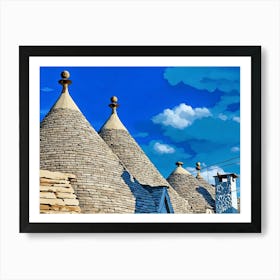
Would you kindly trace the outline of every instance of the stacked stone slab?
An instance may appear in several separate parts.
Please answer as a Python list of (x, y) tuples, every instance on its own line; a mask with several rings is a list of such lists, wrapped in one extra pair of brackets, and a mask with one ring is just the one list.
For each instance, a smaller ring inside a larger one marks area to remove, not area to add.
[(69, 79), (69, 74), (65, 70), (60, 81), (63, 87), (62, 93), (56, 103), (40, 124), (40, 164), (42, 169), (67, 173), (72, 173), (76, 175), (76, 182), (72, 184), (79, 201), (79, 203), (82, 213), (134, 213), (135, 209), (135, 199), (129, 187), (124, 181), (122, 176), (126, 170), (118, 158), (96, 132), (80, 111), (68, 92), (68, 86), (71, 82)]
[(116, 96), (111, 98), (112, 103), (109, 105), (112, 109), (112, 113), (100, 130), (99, 134), (113, 151), (120, 159), (125, 166), (129, 173), (133, 175), (141, 185), (147, 185), (153, 187), (167, 187), (169, 196), (175, 213), (191, 213), (190, 206), (186, 200), (178, 195), (178, 194), (175, 190), (171, 188), (169, 184), (162, 176), (130, 134), (119, 118), (116, 109), (118, 106)]
[(51, 172), (47, 170), (40, 170), (40, 213), (45, 214), (77, 214), (81, 212), (79, 201), (71, 184), (76, 181), (76, 176), (72, 174), (68, 174), (59, 172)]
[(177, 167), (170, 175), (167, 179), (169, 183), (177, 192), (181, 196), (186, 199), (189, 203), (193, 212), (196, 213), (205, 213), (209, 211), (214, 211), (215, 203), (214, 199), (204, 186), (201, 186), (200, 182), (194, 177), (185, 169), (182, 166), (183, 162), (176, 162)]

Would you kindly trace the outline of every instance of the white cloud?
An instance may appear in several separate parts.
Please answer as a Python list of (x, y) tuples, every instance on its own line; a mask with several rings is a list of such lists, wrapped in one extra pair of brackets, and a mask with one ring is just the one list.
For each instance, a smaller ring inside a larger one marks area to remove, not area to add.
[(153, 147), (156, 152), (160, 154), (171, 154), (175, 153), (175, 149), (172, 147), (166, 144), (162, 144), (158, 142), (156, 142)]
[(218, 119), (219, 118), (224, 121), (228, 119), (229, 118), (225, 115), (221, 113), (218, 115)]
[(201, 119), (205, 117), (211, 116), (211, 112), (206, 108), (205, 107), (201, 108), (193, 108), (190, 106), (183, 103), (180, 104), (172, 109), (166, 109), (161, 113), (157, 115), (152, 118), (152, 121), (157, 124), (162, 124), (165, 126), (171, 126), (178, 129), (183, 129), (189, 126), (197, 119)]
[[(218, 171), (219, 174), (224, 174), (228, 173), (226, 172), (220, 167), (216, 165), (208, 168), (203, 169), (200, 174), (208, 183), (215, 185), (215, 181), (213, 176), (216, 176)], [(197, 172), (195, 168), (191, 167), (187, 167), (186, 169), (192, 174), (195, 176), (196, 176)]]
[(197, 171), (196, 170), (194, 167), (186, 167), (186, 171), (187, 169), (192, 175), (196, 176)]
[(236, 146), (231, 148), (231, 152), (237, 152), (241, 149), (240, 148)]
[(240, 123), (240, 117), (235, 116), (231, 119), (233, 119), (233, 121)]

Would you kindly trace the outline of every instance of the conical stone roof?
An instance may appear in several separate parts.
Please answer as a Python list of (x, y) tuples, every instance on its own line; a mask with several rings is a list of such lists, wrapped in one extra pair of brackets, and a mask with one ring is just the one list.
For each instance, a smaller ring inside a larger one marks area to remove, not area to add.
[(73, 185), (79, 201), (82, 213), (134, 213), (135, 209), (135, 199), (129, 187), (124, 181), (123, 176), (126, 172), (124, 167), (118, 158), (96, 132), (80, 111), (68, 92), (68, 86), (71, 82), (69, 79), (69, 73), (64, 70), (60, 82), (63, 86), (63, 90), (61, 95), (53, 107), (40, 124), (40, 163), (41, 169), (76, 174), (76, 181)]
[[(196, 178), (200, 184), (200, 186), (204, 188), (204, 194), (205, 198), (209, 200), (207, 201), (213, 201), (212, 203), (213, 205), (212, 207), (215, 211), (215, 186), (212, 185), (207, 182), (203, 177), (199, 176), (196, 177)], [(203, 192), (203, 189), (201, 189), (202, 190)]]
[(214, 198), (202, 184), (185, 169), (182, 167), (183, 163), (181, 162), (176, 162), (177, 167), (170, 175), (167, 180), (172, 187), (184, 198), (188, 201), (190, 205), (192, 210), (196, 213), (206, 213), (206, 209), (210, 209), (214, 210), (215, 203)]
[(211, 193), (212, 194), (214, 195), (215, 193), (215, 187), (208, 183), (202, 176), (198, 175), (197, 177), (196, 175), (196, 179), (201, 183), (199, 184), (207, 188)]
[(116, 109), (118, 106), (116, 97), (112, 97), (110, 106), (112, 109), (112, 113), (100, 130), (99, 134), (113, 151), (119, 158), (129, 172), (129, 173), (133, 175), (141, 185), (147, 185), (153, 187), (160, 187), (164, 186), (168, 188), (168, 193), (175, 213), (190, 213), (191, 211), (188, 202), (177, 194), (177, 193), (162, 176), (134, 139), (130, 134), (119, 118)]
[[(209, 199), (209, 201), (215, 200), (216, 197), (215, 191), (215, 187), (207, 182), (201, 175), (200, 173), (201, 169), (201, 165), (200, 162), (197, 162), (196, 165), (197, 174), (196, 178), (199, 182), (201, 187), (205, 188), (203, 189), (201, 189), (203, 193), (204, 192), (205, 197)], [(215, 211), (215, 201), (214, 202), (213, 208)]]

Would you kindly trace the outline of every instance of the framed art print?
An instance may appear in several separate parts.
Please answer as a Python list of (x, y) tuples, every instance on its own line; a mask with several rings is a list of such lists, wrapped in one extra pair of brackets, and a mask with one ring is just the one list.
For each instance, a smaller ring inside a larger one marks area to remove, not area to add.
[(20, 232), (261, 232), (261, 46), (19, 46), (20, 66)]

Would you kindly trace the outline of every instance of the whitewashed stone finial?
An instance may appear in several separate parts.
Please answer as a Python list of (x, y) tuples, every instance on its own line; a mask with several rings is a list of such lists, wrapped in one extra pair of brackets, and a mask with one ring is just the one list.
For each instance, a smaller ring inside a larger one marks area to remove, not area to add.
[(61, 73), (61, 77), (64, 79), (69, 79), (70, 78), (70, 74), (69, 71), (65, 70)]
[(53, 107), (53, 109), (63, 108), (65, 109), (69, 109), (73, 110), (80, 111), (79, 109), (71, 97), (68, 90), (68, 85), (72, 84), (72, 82), (73, 81), (69, 80), (70, 76), (70, 74), (68, 71), (64, 70), (65, 71), (61, 72), (61, 78), (63, 78), (58, 81), (62, 86), (62, 93), (57, 101)]
[(108, 119), (100, 130), (101, 131), (105, 129), (110, 129), (127, 130), (120, 120), (117, 113), (117, 110), (116, 110), (119, 106), (118, 102), (118, 98), (115, 96), (113, 96), (110, 98), (111, 102), (109, 105), (109, 106), (112, 110), (111, 116)]
[(118, 100), (119, 99), (115, 96), (112, 96), (110, 100), (112, 101), (110, 102), (115, 102), (115, 104)]
[(112, 96), (110, 100), (111, 100), (112, 103), (110, 104), (109, 105), (110, 108), (112, 108), (112, 114), (117, 112), (116, 111), (116, 110), (119, 106), (120, 105), (116, 102), (118, 102), (118, 98), (116, 96)]
[(178, 161), (175, 163), (177, 166), (178, 167), (174, 170), (173, 174), (185, 174), (190, 175), (190, 174), (187, 170), (182, 167), (184, 163), (180, 161)]
[(69, 80), (70, 74), (68, 71), (64, 70), (61, 74), (62, 79), (58, 81), (60, 82), (59, 83), (63, 86), (62, 93), (67, 92), (68, 92), (68, 84), (69, 86), (72, 82), (73, 81)]

